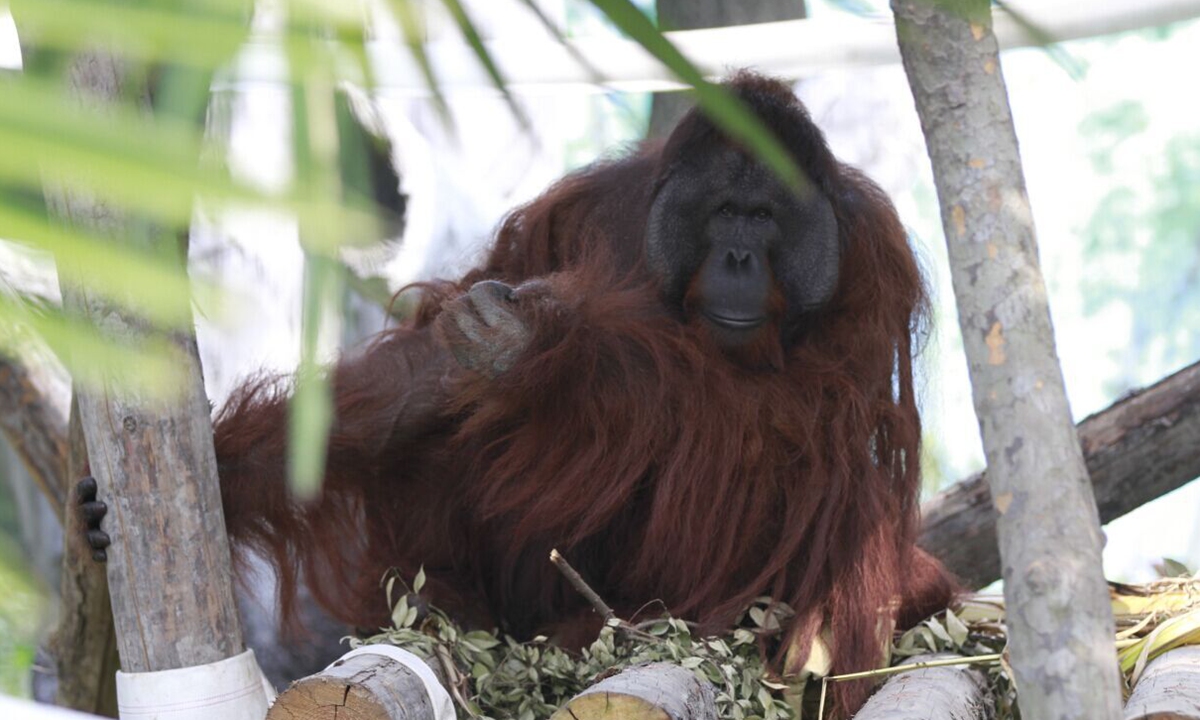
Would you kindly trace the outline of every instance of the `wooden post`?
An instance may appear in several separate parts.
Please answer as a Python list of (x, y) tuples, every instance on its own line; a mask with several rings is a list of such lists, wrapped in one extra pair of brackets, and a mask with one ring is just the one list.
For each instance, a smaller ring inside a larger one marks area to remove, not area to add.
[(715, 702), (711, 684), (698, 679), (691, 671), (670, 663), (652, 663), (627, 669), (594, 685), (576, 696), (554, 714), (550, 720), (598, 720), (602, 718), (648, 720), (716, 720)]
[(1124, 720), (1200, 720), (1200, 646), (1185, 646), (1168, 652), (1150, 662), (1137, 682), (1125, 707)]
[[(142, 673), (208, 664), (243, 653), (244, 645), (233, 599), (231, 557), (222, 514), (208, 400), (205, 396), (195, 341), (190, 331), (176, 335), (180, 382), (172, 399), (152, 398), (134, 390), (138, 367), (127, 368), (127, 378), (106, 378), (103, 388), (80, 393), (78, 400), (91, 470), (99, 485), (99, 497), (110, 507), (104, 524), (114, 543), (108, 552), (108, 571), (122, 671)], [(163, 256), (173, 255), (182, 266), (185, 256), (177, 238), (163, 228), (156, 229), (76, 189), (53, 185), (46, 191), (48, 204), (59, 218), (120, 242), (144, 241)], [(112, 55), (88, 51), (73, 60), (70, 74), (72, 90), (81, 103), (103, 108), (126, 96), (140, 97), (139, 89), (125, 87), (127, 68)], [(64, 307), (117, 340), (133, 342), (146, 334), (143, 320), (90, 296), (86, 288), (63, 285)], [(59, 264), (71, 262), (71, 257), (57, 257)]]
[[(924, 668), (901, 673), (890, 677), (856, 714), (853, 720), (987, 720), (993, 716), (994, 708), (985, 672), (969, 665)], [(915, 663), (956, 657), (950, 654), (933, 654), (915, 657), (906, 662)]]

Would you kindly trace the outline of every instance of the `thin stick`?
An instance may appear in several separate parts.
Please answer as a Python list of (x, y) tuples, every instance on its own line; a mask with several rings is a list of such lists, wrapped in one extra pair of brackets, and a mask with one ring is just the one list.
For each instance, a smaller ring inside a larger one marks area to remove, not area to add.
[(977, 664), (990, 664), (1000, 662), (1002, 658), (1001, 653), (975, 656), (949, 658), (912, 663), (869, 671), (829, 676), (822, 678), (817, 720), (824, 720), (824, 714), (826, 694), (829, 683), (874, 677), (879, 677), (928, 668)]
[(434, 646), (434, 653), (441, 666), (443, 671), (446, 675), (446, 686), (453, 699), (470, 717), (475, 718), (481, 717), (480, 713), (474, 710), (462, 694), (461, 686), (465, 679), (458, 670), (444, 645), (437, 642)]
[(617, 619), (615, 613), (586, 582), (582, 577), (556, 549), (552, 549), (550, 553), (550, 560), (564, 576), (568, 581), (593, 607), (603, 618), (608, 623)]
[(961, 665), (986, 664), (998, 663), (1001, 659), (1001, 654), (990, 654), (975, 656), (948, 658), (900, 665), (868, 671), (829, 676), (823, 680), (835, 682), (891, 675), (920, 669)]

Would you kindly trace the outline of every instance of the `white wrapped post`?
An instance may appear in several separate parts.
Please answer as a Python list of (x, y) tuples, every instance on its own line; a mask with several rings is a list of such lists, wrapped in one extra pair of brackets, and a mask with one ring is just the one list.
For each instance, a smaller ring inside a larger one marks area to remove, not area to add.
[(265, 679), (250, 649), (241, 654), (209, 664), (161, 671), (138, 673), (117, 672), (116, 677), (119, 717), (124, 720), (264, 720), (270, 701), (274, 699), (274, 692)]

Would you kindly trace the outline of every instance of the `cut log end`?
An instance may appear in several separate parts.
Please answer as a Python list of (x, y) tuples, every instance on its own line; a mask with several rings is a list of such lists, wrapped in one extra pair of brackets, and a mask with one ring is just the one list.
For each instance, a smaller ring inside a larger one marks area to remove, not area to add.
[(394, 720), (402, 718), (410, 720), (434, 720), (435, 716), (426, 688), (416, 673), (399, 663), (380, 655), (360, 655), (339, 661), (317, 674), (298, 681), (280, 695), (268, 714), (268, 720)]
[(587, 720), (603, 718), (619, 718), (623, 720), (716, 720), (715, 702), (711, 685), (698, 679), (691, 671), (669, 663), (652, 663), (631, 668), (597, 683), (572, 699), (552, 716), (552, 720)]
[(626, 720), (672, 720), (665, 710), (642, 698), (612, 693), (592, 693), (575, 698), (553, 715), (551, 720), (598, 720), (604, 718)]

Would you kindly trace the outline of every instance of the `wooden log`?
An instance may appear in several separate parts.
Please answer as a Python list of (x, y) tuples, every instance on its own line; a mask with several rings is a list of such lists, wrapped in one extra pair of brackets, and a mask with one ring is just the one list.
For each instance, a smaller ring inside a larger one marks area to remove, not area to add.
[[(985, 673), (976, 667), (968, 665), (923, 668), (901, 673), (890, 677), (856, 714), (853, 720), (986, 720), (993, 717), (994, 707)], [(957, 657), (951, 654), (942, 653), (915, 657), (909, 662), (914, 663)]]
[(279, 696), (267, 714), (267, 720), (438, 720), (449, 712), (449, 717), (454, 718), (452, 706), (439, 705), (432, 699), (430, 688), (415, 669), (397, 660), (382, 654), (367, 653), (363, 654), (347, 654), (319, 673), (297, 681)]
[(670, 663), (652, 663), (627, 669), (594, 685), (576, 696), (554, 714), (551, 720), (593, 720), (603, 718), (627, 720), (716, 720), (715, 700), (711, 685), (698, 679), (691, 671)]
[[(1200, 477), (1200, 362), (1183, 369), (1149, 387), (1126, 396), (1108, 408), (1085, 419), (1076, 427), (1095, 494), (1101, 522), (1107, 523), (1156, 498)], [(940, 559), (971, 588), (983, 587), (1000, 577), (1000, 561), (996, 539), (996, 515), (984, 472), (953, 485), (922, 505), (923, 525), (920, 544)]]
[(1185, 646), (1168, 652), (1148, 663), (1141, 677), (1137, 682), (1125, 707), (1124, 720), (1200, 720), (1200, 646)]

